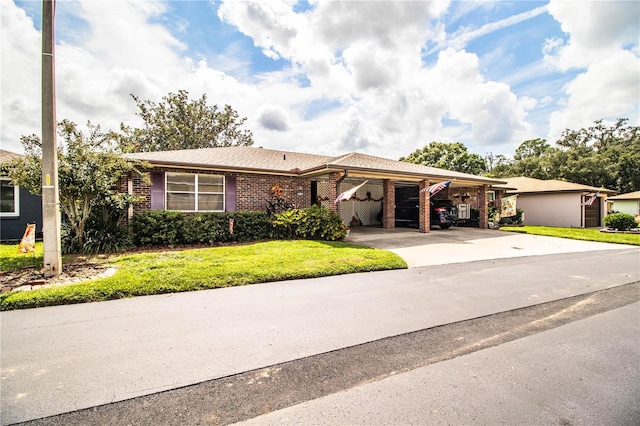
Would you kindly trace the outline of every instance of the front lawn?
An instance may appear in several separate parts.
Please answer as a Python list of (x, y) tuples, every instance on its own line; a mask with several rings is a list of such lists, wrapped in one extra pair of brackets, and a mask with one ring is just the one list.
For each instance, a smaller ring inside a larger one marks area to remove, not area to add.
[(611, 233), (601, 232), (596, 229), (572, 228), (565, 228), (538, 226), (531, 226), (513, 227), (503, 226), (500, 230), (511, 232), (517, 232), (538, 235), (599, 242), (636, 245), (640, 245), (640, 234)]
[(25, 254), (18, 253), (19, 244), (0, 244), (0, 271), (7, 271), (36, 265), (42, 267), (44, 247), (42, 242), (36, 242), (35, 247), (35, 253)]
[(284, 280), (317, 277), (360, 272), (407, 268), (406, 262), (392, 252), (339, 242), (328, 242), (296, 240), (292, 241), (271, 241), (245, 245), (172, 251), (122, 254), (102, 261), (116, 267), (117, 271), (113, 276), (75, 284), (52, 287), (29, 291), (14, 291), (0, 295), (0, 310), (6, 310), (109, 300), (137, 296), (217, 288)]

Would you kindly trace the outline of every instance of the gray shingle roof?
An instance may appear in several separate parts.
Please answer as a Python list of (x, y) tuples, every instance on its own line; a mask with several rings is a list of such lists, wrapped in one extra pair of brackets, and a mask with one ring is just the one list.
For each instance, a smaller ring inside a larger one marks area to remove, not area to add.
[(640, 191), (634, 191), (636, 192), (632, 192), (619, 195), (613, 197), (609, 197), (608, 200), (640, 200)]
[(270, 172), (290, 173), (295, 169), (308, 169), (327, 161), (333, 157), (249, 147), (220, 147), (218, 148), (209, 148), (169, 151), (135, 153), (124, 155), (129, 158), (145, 161), (155, 164), (212, 168), (247, 170)]
[(127, 154), (126, 157), (149, 162), (155, 165), (228, 170), (251, 171), (259, 173), (303, 174), (314, 171), (331, 170), (355, 170), (409, 176), (416, 178), (458, 179), (473, 182), (491, 184), (503, 183), (502, 181), (488, 178), (409, 163), (357, 153), (352, 153), (340, 156), (328, 156), (250, 147), (222, 147), (198, 149)]
[(503, 179), (508, 183), (503, 187), (514, 188), (518, 189), (507, 191), (514, 193), (536, 193), (559, 192), (594, 192), (599, 191), (606, 194), (615, 194), (615, 191), (604, 188), (601, 188), (558, 180), (544, 180), (526, 177), (516, 177), (512, 178), (507, 178)]
[(1, 149), (0, 150), (0, 164), (3, 164), (8, 163), (15, 159), (24, 157), (24, 155)]

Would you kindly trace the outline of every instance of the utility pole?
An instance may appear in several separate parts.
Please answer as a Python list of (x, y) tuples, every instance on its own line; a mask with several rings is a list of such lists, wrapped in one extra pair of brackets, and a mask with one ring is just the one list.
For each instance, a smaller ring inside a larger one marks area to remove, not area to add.
[(43, 209), (44, 277), (52, 277), (58, 275), (62, 270), (60, 228), (61, 222), (59, 204), (57, 154), (56, 127), (55, 69), (54, 53), (55, 49), (54, 25), (55, 9), (55, 0), (43, 0), (42, 45), (42, 197)]

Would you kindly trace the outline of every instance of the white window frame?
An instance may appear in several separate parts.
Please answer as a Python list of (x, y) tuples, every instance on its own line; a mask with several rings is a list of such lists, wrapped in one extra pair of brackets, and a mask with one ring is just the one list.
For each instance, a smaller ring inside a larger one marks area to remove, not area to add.
[[(171, 172), (165, 172), (165, 187), (164, 206), (165, 210), (168, 210), (167, 205), (168, 193), (179, 193), (194, 194), (195, 200), (194, 205), (196, 210), (173, 210), (171, 211), (194, 212), (224, 212), (226, 209), (226, 183), (224, 175), (191, 173)], [(168, 189), (169, 175), (174, 175), (195, 176), (194, 181), (194, 192), (176, 191), (169, 191)], [(222, 196), (222, 210), (200, 210), (198, 204), (198, 194), (213, 194)], [(198, 192), (199, 182), (199, 176), (214, 176), (222, 178), (222, 192)]]
[[(13, 185), (14, 189), (14, 204), (15, 210), (12, 212), (0, 212), (0, 217), (20, 217), (20, 198), (19, 193), (20, 191), (20, 187), (16, 185)], [(5, 181), (10, 183), (11, 180), (5, 177), (0, 177), (0, 181)]]
[(488, 190), (490, 191), (487, 191), (487, 202), (491, 202), (496, 200), (496, 191), (492, 190)]

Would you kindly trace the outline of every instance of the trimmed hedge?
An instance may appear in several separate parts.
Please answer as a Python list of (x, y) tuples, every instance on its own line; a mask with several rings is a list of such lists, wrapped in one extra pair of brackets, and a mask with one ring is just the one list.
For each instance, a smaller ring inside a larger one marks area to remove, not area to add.
[[(271, 225), (265, 212), (243, 211), (224, 213), (197, 213), (191, 214), (173, 211), (155, 210), (136, 214), (132, 220), (132, 227), (135, 245), (161, 245), (170, 246), (186, 244), (214, 244), (218, 243), (255, 241), (269, 238)], [(233, 223), (233, 234), (230, 228), (231, 219)]]
[[(346, 235), (346, 229), (340, 216), (326, 208), (314, 205), (305, 209), (291, 209), (270, 217), (266, 212), (256, 211), (243, 211), (223, 213), (188, 213), (159, 210), (139, 213), (134, 216), (131, 223), (135, 245), (140, 246), (158, 245), (167, 246), (200, 244), (211, 245), (220, 243), (257, 241), (268, 239), (304, 239), (334, 241), (343, 239)], [(233, 220), (233, 234), (230, 228)]]

